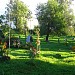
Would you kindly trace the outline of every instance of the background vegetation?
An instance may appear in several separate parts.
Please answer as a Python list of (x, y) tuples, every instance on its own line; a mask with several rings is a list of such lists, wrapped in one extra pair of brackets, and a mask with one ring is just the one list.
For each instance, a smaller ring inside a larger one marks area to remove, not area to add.
[[(10, 59), (11, 60), (4, 61), (6, 60), (5, 58), (1, 60), (0, 61), (0, 74), (3, 75), (75, 75), (75, 35), (75, 17), (71, 8), (70, 7), (72, 0), (48, 0), (48, 2), (44, 4), (39, 4), (36, 9), (36, 15), (39, 22), (39, 25), (37, 26), (35, 26), (33, 30), (29, 30), (27, 26), (27, 20), (32, 18), (31, 17), (31, 12), (25, 4), (19, 0), (10, 0), (10, 1), (9, 5), (8, 3), (6, 9), (5, 14), (1, 15), (0, 18), (0, 28), (2, 31), (0, 35), (0, 41), (7, 41), (5, 40), (6, 38), (7, 40), (9, 36), (8, 35), (10, 34), (10, 38), (14, 37), (14, 39), (18, 39), (20, 35), (21, 46), (22, 45), (24, 45), (25, 47), (26, 38), (28, 34), (32, 33), (33, 40), (34, 40), (32, 44), (36, 49), (36, 38), (37, 40), (36, 30), (40, 31), (40, 38), (39, 38), (41, 42), (40, 48), (40, 52), (39, 57), (37, 56), (34, 58), (31, 57), (31, 54), (29, 49), (23, 48), (14, 48), (14, 47), (7, 49), (9, 48), (5, 49), (9, 51), (8, 57), (9, 55)], [(2, 36), (4, 33), (5, 38), (4, 40), (3, 38), (2, 40)], [(11, 23), (15, 24), (14, 25), (14, 27), (10, 27), (13, 25)], [(10, 20), (10, 24), (8, 23)], [(10, 33), (9, 32), (10, 30)]]

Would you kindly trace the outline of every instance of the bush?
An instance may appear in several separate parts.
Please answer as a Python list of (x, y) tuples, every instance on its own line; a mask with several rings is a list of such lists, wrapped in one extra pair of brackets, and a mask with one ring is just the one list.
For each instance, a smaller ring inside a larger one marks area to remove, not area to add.
[(72, 51), (75, 51), (75, 46), (72, 46)]

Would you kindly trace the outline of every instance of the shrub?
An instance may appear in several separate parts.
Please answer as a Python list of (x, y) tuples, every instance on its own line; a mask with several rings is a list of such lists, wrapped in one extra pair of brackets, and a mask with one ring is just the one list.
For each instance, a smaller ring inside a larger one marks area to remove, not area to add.
[(72, 46), (72, 50), (75, 51), (75, 46)]

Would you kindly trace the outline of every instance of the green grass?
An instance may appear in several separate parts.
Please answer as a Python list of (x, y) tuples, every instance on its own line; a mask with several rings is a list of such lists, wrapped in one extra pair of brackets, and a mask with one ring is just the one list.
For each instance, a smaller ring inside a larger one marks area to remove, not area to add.
[[(20, 49), (12, 48), (10, 49), (10, 53), (9, 55), (11, 59), (12, 60), (6, 61), (0, 61), (0, 75), (75, 75), (75, 52), (74, 52), (70, 49), (70, 45), (74, 45), (75, 43), (75, 41), (71, 40), (71, 37), (68, 37), (68, 45), (66, 46), (64, 42), (64, 37), (61, 37), (60, 39), (60, 43), (58, 43), (57, 38), (58, 37), (52, 37), (54, 38), (49, 38), (50, 42), (46, 42), (45, 43), (44, 38), (40, 38), (41, 42), (41, 48), (40, 46), (41, 51), (40, 52), (40, 56), (35, 58), (31, 58), (29, 57), (30, 53), (29, 55), (29, 50), (24, 49)], [(34, 39), (33, 45), (36, 47), (35, 40), (36, 42), (36, 36)], [(21, 40), (23, 40), (22, 37)]]

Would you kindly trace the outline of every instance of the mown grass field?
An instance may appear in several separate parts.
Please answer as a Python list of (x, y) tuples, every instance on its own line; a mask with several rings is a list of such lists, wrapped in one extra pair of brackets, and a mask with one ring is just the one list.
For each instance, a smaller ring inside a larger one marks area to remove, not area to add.
[[(57, 37), (49, 38), (49, 42), (45, 42), (44, 39), (44, 37), (42, 37), (40, 38), (41, 42), (41, 46), (40, 49), (41, 49), (39, 57), (34, 58), (30, 58), (29, 55), (30, 55), (30, 51), (25, 49), (21, 49), (13, 48), (10, 49), (10, 53), (9, 55), (11, 59), (8, 61), (0, 61), (0, 75), (75, 75), (75, 52), (72, 51), (70, 47), (70, 46), (74, 46), (75, 44), (75, 40), (72, 40), (72, 37), (67, 37), (68, 39), (68, 43), (66, 47), (64, 39), (66, 37), (61, 37), (60, 39), (60, 43), (58, 43), (58, 39)], [(35, 36), (34, 39), (33, 45), (36, 47), (36, 46), (35, 42), (36, 38)], [(21, 40), (25, 40), (23, 39), (21, 38)]]

